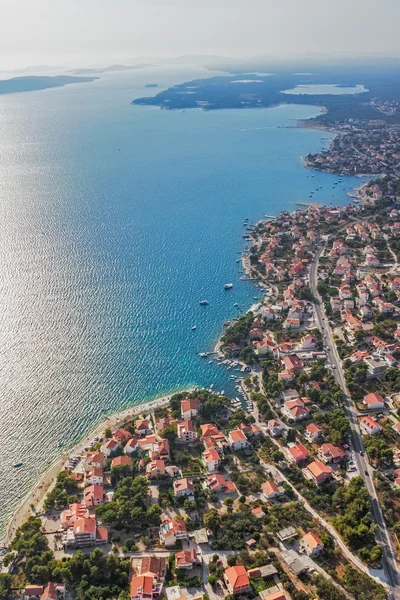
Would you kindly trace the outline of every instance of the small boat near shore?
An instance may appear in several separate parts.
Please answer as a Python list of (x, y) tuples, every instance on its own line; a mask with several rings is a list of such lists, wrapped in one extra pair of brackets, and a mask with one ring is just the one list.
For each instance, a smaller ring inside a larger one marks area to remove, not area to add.
[(233, 283), (227, 283), (225, 284), (224, 285), (224, 289), (227, 290), (232, 289), (233, 287)]
[(197, 326), (195, 325), (191, 327), (191, 331), (195, 331), (197, 328)]
[(201, 306), (205, 306), (209, 304), (208, 300), (201, 300), (200, 303)]

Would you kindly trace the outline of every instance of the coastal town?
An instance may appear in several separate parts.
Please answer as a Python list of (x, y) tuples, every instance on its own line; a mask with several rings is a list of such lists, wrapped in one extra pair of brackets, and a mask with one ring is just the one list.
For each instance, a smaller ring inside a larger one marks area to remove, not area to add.
[(400, 329), (400, 213), (395, 200), (384, 198), (376, 182), (373, 197), (361, 206), (337, 208), (314, 205), (261, 222), (245, 234), (249, 250), (242, 258), (246, 274), (264, 288), (265, 298), (243, 316), (226, 325), (215, 359), (240, 372), (243, 403), (206, 389), (179, 393), (113, 427), (107, 426), (80, 451), (69, 456), (43, 498), (30, 505), (30, 518), (11, 535), (6, 555), (2, 557), (4, 597), (41, 600), (115, 598), (119, 600), (257, 598), (264, 600), (288, 600), (396, 597), (400, 523), (400, 372), (398, 368)]
[[(385, 175), (389, 172), (399, 176), (398, 168), (400, 163), (400, 125), (396, 123), (388, 123), (383, 119), (378, 119), (365, 121), (350, 119), (340, 122), (335, 122), (333, 131), (337, 134), (331, 141), (328, 149), (316, 154), (308, 154), (303, 161), (310, 168), (343, 175)], [(373, 105), (379, 105), (376, 99)]]

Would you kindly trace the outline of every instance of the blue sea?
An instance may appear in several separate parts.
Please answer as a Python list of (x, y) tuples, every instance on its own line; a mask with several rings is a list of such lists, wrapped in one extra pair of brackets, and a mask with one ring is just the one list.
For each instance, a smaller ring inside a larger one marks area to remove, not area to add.
[[(188, 386), (211, 386), (236, 396), (230, 372), (199, 357), (199, 352), (211, 350), (222, 330), (223, 321), (237, 315), (236, 302), (244, 312), (258, 294), (258, 287), (240, 280), (239, 256), (243, 246), (243, 221), (247, 217), (252, 224), (267, 214), (295, 208), (295, 202), (309, 201), (310, 191), (323, 186), (314, 196), (317, 202), (347, 204), (346, 192), (360, 184), (360, 179), (346, 178), (333, 189), (336, 176), (305, 170), (299, 157), (327, 146), (329, 133), (289, 127), (320, 112), (318, 107), (286, 105), (271, 109), (206, 112), (201, 110), (169, 111), (130, 105), (132, 98), (153, 94), (167, 86), (216, 73), (190, 67), (158, 67), (137, 71), (108, 74), (94, 82), (38, 92), (0, 96), (0, 430), (2, 449), (0, 456), (0, 533), (16, 504), (62, 447), (71, 445), (103, 417), (104, 411), (116, 410)], [(154, 82), (161, 86), (157, 90), (143, 87)], [(231, 292), (222, 288), (228, 281), (234, 283)], [(16, 461), (25, 463), (20, 470), (11, 468)], [(210, 302), (206, 308), (198, 304), (203, 298)]]

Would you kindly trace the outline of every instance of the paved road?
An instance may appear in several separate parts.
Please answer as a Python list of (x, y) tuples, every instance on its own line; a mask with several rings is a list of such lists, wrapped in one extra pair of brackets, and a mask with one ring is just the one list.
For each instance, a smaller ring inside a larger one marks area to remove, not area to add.
[(373, 519), (377, 526), (377, 539), (383, 548), (383, 565), (391, 591), (391, 599), (400, 600), (400, 578), (395, 556), (395, 549), (380, 506), (376, 490), (373, 481), (373, 472), (366, 457), (356, 414), (357, 414), (344, 378), (344, 374), (341, 361), (338, 354), (331, 329), (327, 322), (324, 312), (323, 304), (317, 290), (318, 280), (317, 276), (318, 262), (324, 248), (320, 248), (310, 268), (310, 287), (314, 296), (320, 302), (315, 304), (317, 323), (324, 337), (324, 343), (329, 347), (328, 358), (330, 364), (335, 366), (334, 372), (335, 378), (342, 390), (345, 403), (344, 407), (350, 422), (352, 444), (358, 469), (370, 495)]

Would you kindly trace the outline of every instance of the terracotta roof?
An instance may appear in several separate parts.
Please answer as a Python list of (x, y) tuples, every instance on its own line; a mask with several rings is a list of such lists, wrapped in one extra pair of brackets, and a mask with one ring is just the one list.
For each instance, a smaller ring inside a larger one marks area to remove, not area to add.
[(262, 489), (266, 494), (268, 496), (273, 493), (279, 493), (279, 490), (277, 484), (273, 481), (267, 481), (263, 483), (261, 487)]
[(122, 428), (118, 428), (113, 434), (113, 438), (119, 441), (125, 440), (129, 440), (132, 436), (132, 434), (128, 431)]
[(179, 423), (178, 424), (178, 430), (186, 430), (194, 433), (196, 432), (196, 428), (192, 421), (188, 420), (187, 421), (183, 421)]
[(165, 572), (166, 566), (166, 558), (164, 557), (146, 556), (142, 558), (139, 575), (146, 575), (151, 574), (155, 576), (160, 580), (163, 576), (163, 572)]
[(331, 474), (332, 472), (331, 468), (327, 465), (326, 465), (321, 461), (316, 460), (310, 463), (306, 468), (316, 477), (318, 477), (323, 474)]
[(379, 427), (380, 427), (379, 423), (369, 415), (367, 415), (362, 419), (362, 423), (364, 423), (367, 427), (371, 429), (378, 426)]
[(231, 438), (233, 442), (247, 441), (247, 439), (245, 435), (241, 430), (236, 429), (230, 432), (230, 438)]
[(249, 578), (247, 573), (245, 567), (240, 565), (230, 567), (225, 570), (225, 575), (233, 589), (241, 588), (249, 585)]
[(379, 394), (374, 393), (370, 393), (370, 394), (365, 395), (363, 401), (365, 404), (372, 405), (378, 402), (379, 402), (383, 403), (384, 401), (383, 397)]
[(198, 406), (199, 406), (199, 402), (197, 399), (191, 398), (186, 398), (188, 399), (181, 400), (181, 411), (184, 412), (191, 410), (197, 410)]
[(321, 540), (318, 535), (313, 532), (308, 532), (308, 533), (304, 535), (303, 539), (310, 548), (313, 549), (317, 548), (319, 546), (323, 546), (323, 542)]
[(73, 528), (75, 534), (84, 533), (90, 532), (94, 534), (96, 531), (96, 521), (94, 515), (80, 518), (75, 521)]
[(103, 499), (104, 495), (104, 489), (102, 485), (91, 485), (84, 489), (84, 498), (85, 502), (90, 502), (93, 500), (99, 499)]
[(306, 428), (306, 431), (311, 434), (313, 434), (318, 433), (322, 431), (321, 427), (314, 423), (310, 423)]
[(176, 553), (176, 565), (179, 567), (188, 563), (192, 563), (196, 561), (197, 557), (196, 551), (192, 548), (190, 549), (181, 551)]
[(289, 448), (288, 449), (289, 452), (296, 461), (299, 460), (303, 460), (307, 459), (309, 455), (306, 448), (301, 444), (295, 444), (295, 445)]
[(120, 466), (127, 465), (132, 467), (132, 459), (127, 456), (122, 455), (124, 456), (119, 456), (114, 458), (111, 463), (112, 468)]
[(57, 600), (57, 589), (55, 583), (51, 582), (49, 582), (45, 587), (41, 596), (41, 600)]
[(194, 487), (192, 481), (191, 483), (187, 477), (180, 479), (174, 481), (173, 485), (174, 489), (175, 492), (183, 490), (189, 489), (193, 491)]
[(144, 596), (144, 595), (152, 597), (153, 585), (153, 577), (146, 575), (140, 575), (136, 576), (133, 576), (131, 582), (131, 597)]
[(208, 462), (213, 461), (220, 461), (220, 457), (216, 449), (214, 448), (210, 448), (210, 449), (203, 452), (203, 456), (204, 456), (206, 461)]

